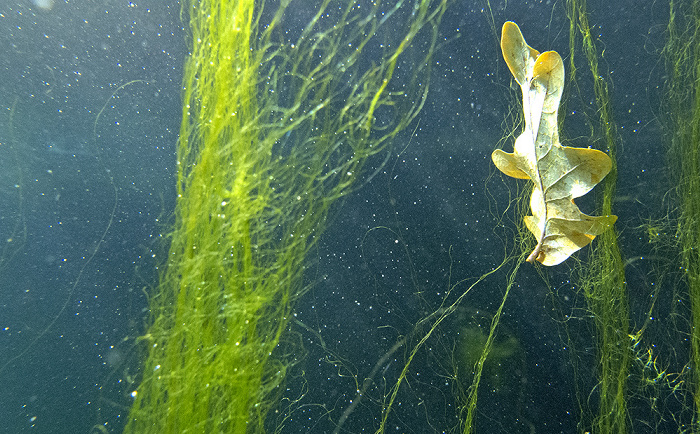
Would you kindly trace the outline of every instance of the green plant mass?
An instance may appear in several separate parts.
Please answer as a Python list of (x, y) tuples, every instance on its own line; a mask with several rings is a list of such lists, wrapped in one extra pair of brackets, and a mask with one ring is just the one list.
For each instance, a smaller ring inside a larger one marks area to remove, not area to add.
[[(481, 381), (481, 386), (491, 388), (498, 394), (508, 394), (513, 389), (517, 389), (519, 385), (518, 371), (522, 369), (524, 362), (524, 351), (516, 336), (505, 327), (501, 327), (498, 334), (493, 343), (488, 356), (484, 363)], [(462, 314), (456, 316), (459, 325), (458, 338), (455, 348), (454, 357), (460, 386), (464, 386), (465, 391), (472, 383), (472, 376), (474, 368), (478, 363), (488, 339), (488, 326), (491, 316), (482, 315), (478, 312), (469, 312), (469, 316)]]
[(700, 253), (698, 247), (700, 243), (700, 84), (700, 28), (698, 24), (700, 17), (700, 3), (696, 1), (672, 1), (669, 6), (669, 21), (667, 29), (667, 41), (664, 52), (668, 76), (666, 106), (667, 113), (666, 124), (670, 138), (668, 142), (668, 157), (675, 187), (673, 194), (678, 206), (675, 234), (683, 278), (688, 288), (688, 297), (691, 309), (690, 330), (692, 376), (689, 380), (694, 409), (692, 432), (700, 432), (700, 372), (698, 368), (700, 361)]
[[(580, 272), (579, 284), (586, 298), (588, 307), (594, 318), (597, 352), (598, 402), (597, 415), (591, 418), (592, 431), (600, 433), (625, 433), (628, 429), (628, 379), (633, 355), (629, 341), (630, 331), (630, 314), (625, 271), (616, 229), (612, 228), (601, 236), (598, 244), (590, 257), (589, 262)], [(599, 51), (589, 23), (586, 1), (571, 0), (566, 4), (570, 24), (569, 41), (572, 53), (570, 60), (573, 81), (576, 77), (574, 55), (576, 45), (580, 45), (593, 81), (593, 89), (597, 110), (597, 118), (592, 121), (597, 127), (606, 151), (611, 158), (612, 166), (603, 184), (604, 190), (599, 205), (603, 214), (611, 214), (617, 186), (617, 146), (619, 139), (613, 113), (607, 78), (602, 77), (599, 70)]]
[[(376, 5), (366, 12), (353, 1), (339, 7), (338, 2), (323, 1), (297, 38), (290, 40), (278, 27), (284, 19), (288, 0), (271, 7), (252, 0), (185, 1), (182, 12), (189, 30), (190, 53), (184, 69), (182, 121), (177, 153), (177, 202), (167, 264), (150, 299), (151, 325), (142, 340), (148, 355), (125, 432), (135, 433), (192, 432), (259, 432), (264, 430), (267, 413), (277, 405), (289, 360), (285, 348), (295, 345), (285, 337), (295, 301), (304, 293), (305, 258), (323, 230), (332, 205), (357, 185), (367, 159), (380, 152), (418, 114), (427, 91), (428, 66), (446, 1), (397, 2), (380, 11)], [(397, 64), (419, 33), (428, 43), (398, 92), (392, 85)], [(359, 55), (364, 47), (384, 43), (380, 58), (372, 64), (361, 64)], [(392, 18), (405, 15), (406, 8), (411, 16), (397, 25)]]

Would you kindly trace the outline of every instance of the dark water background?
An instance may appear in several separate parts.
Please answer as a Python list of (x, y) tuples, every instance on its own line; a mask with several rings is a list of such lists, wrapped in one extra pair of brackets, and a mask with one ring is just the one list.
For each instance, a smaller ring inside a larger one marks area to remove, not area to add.
[[(87, 433), (98, 423), (111, 432), (121, 432), (139, 366), (132, 339), (142, 333), (147, 304), (144, 289), (153, 286), (174, 201), (175, 146), (180, 120), (179, 87), (186, 49), (178, 2), (58, 0), (47, 10), (28, 0), (5, 0), (0, 8), (0, 235), (6, 242), (0, 277), (0, 432)], [(307, 352), (290, 371), (288, 399), (306, 392), (302, 407), (286, 420), (283, 432), (330, 432), (356, 392), (355, 374), (361, 381), (395, 342), (440, 303), (450, 282), (477, 277), (502, 262), (503, 244), (494, 229), (517, 181), (496, 176), (489, 156), (505, 132), (505, 117), (513, 107), (510, 74), (500, 54), (496, 32), (505, 20), (517, 21), (531, 47), (568, 53), (568, 23), (562, 1), (492, 2), (490, 13), (484, 1), (454, 1), (441, 26), (443, 41), (435, 56), (429, 99), (417, 123), (398, 139), (385, 167), (363, 188), (345, 200), (310, 261), (312, 289), (298, 305), (296, 328)], [(580, 409), (574, 385), (579, 384), (584, 401), (593, 387), (594, 342), (590, 335), (575, 336), (575, 355), (562, 337), (562, 312), (571, 315), (576, 333), (590, 324), (569, 274), (571, 264), (545, 270), (549, 286), (528, 263), (521, 270), (502, 319), (504, 334), (515, 349), (517, 365), (495, 373), (480, 399), (479, 432), (576, 432)], [(590, 21), (605, 48), (604, 64), (613, 78), (612, 101), (622, 143), (618, 161), (620, 173), (616, 210), (624, 257), (635, 258), (651, 253), (637, 226), (665, 214), (661, 197), (669, 189), (664, 168), (664, 137), (657, 117), (664, 73), (660, 57), (668, 4), (630, 1), (589, 1)], [(457, 425), (451, 373), (453, 350), (466, 322), (495, 311), (503, 295), (504, 275), (499, 273), (476, 287), (455, 316), (440, 329), (419, 356), (401, 395), (391, 432), (444, 432)], [(378, 402), (403, 367), (403, 348), (387, 359), (364, 401), (343, 425), (348, 432), (373, 432), (378, 422)], [(595, 105), (580, 53), (581, 93), (591, 99), (570, 98), (563, 136), (576, 146), (589, 146), (590, 130), (583, 113)], [(650, 282), (643, 260), (628, 270), (634, 326), (643, 321)], [(300, 1), (288, 25), (305, 23), (313, 8)], [(593, 212), (593, 197), (579, 201), (584, 211)], [(584, 366), (575, 380), (572, 359)], [(404, 71), (411, 69), (409, 58), (398, 67)], [(344, 360), (340, 370), (327, 359)]]

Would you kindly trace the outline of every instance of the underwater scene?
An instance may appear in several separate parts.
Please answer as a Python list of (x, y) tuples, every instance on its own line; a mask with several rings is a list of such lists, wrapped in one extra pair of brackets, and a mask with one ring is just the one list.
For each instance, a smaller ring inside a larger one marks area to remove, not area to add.
[(700, 69), (700, 0), (639, 1), (561, 0), (143, 0), (5, 0), (0, 6), (0, 327), (0, 433), (700, 433)]

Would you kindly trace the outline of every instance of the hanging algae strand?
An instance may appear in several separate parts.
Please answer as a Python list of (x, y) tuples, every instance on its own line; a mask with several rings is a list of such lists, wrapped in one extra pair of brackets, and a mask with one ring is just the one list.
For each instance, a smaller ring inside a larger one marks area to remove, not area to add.
[(696, 0), (669, 1), (669, 22), (667, 28), (667, 41), (663, 50), (668, 78), (665, 100), (667, 136), (669, 137), (667, 152), (678, 211), (675, 236), (678, 242), (683, 277), (687, 283), (691, 311), (690, 338), (691, 347), (690, 364), (693, 368), (688, 386), (692, 395), (694, 407), (693, 423), (689, 432), (700, 433), (700, 347), (700, 248), (700, 164), (700, 81), (700, 2)]
[[(628, 386), (632, 356), (630, 341), (630, 311), (624, 265), (615, 227), (601, 235), (585, 266), (574, 270), (580, 275), (576, 278), (577, 284), (585, 296), (591, 316), (594, 320), (598, 363), (597, 368), (597, 382), (594, 392), (598, 399), (597, 413), (589, 423), (589, 411), (582, 408), (582, 420), (579, 424), (599, 433), (629, 433)], [(600, 205), (601, 213), (611, 213), (613, 200), (616, 195), (617, 175), (617, 136), (608, 84), (605, 74), (599, 67), (600, 52), (596, 46), (596, 38), (588, 21), (587, 2), (583, 0), (569, 0), (565, 3), (570, 24), (570, 49), (571, 81), (577, 74), (574, 59), (578, 42), (585, 58), (593, 85), (596, 104), (595, 117), (591, 116), (590, 124), (596, 126), (612, 163), (610, 173), (605, 177)], [(591, 399), (592, 393), (579, 398), (580, 402), (596, 402)]]
[(528, 258), (528, 262), (538, 261), (547, 266), (557, 265), (612, 226), (616, 220), (616, 216), (610, 215), (596, 217), (583, 214), (572, 200), (587, 193), (607, 175), (612, 165), (610, 158), (604, 153), (593, 149), (565, 147), (560, 145), (557, 122), (557, 115), (564, 84), (564, 65), (557, 51), (549, 51), (541, 54), (527, 44), (516, 23), (506, 22), (502, 29), (501, 46), (504, 58), (511, 72), (522, 89), (525, 126), (523, 133), (516, 139), (513, 154), (497, 149), (492, 154), (492, 160), (499, 170), (509, 176), (522, 179), (531, 179), (534, 184), (530, 205), (533, 215), (524, 217), (526, 227), (537, 237), (537, 245)]
[[(386, 12), (376, 2), (367, 13), (351, 0), (339, 10), (337, 2), (323, 1), (296, 41), (290, 43), (281, 27), (289, 1), (256, 8), (253, 0), (191, 0), (183, 4), (183, 16), (189, 23), (190, 53), (184, 68), (182, 121), (177, 153), (177, 202), (166, 267), (150, 300), (150, 326), (145, 337), (147, 356), (125, 433), (237, 432), (264, 432), (267, 417), (282, 393), (287, 366), (293, 358), (294, 344), (285, 338), (295, 301), (304, 293), (305, 257), (324, 229), (330, 205), (353, 189), (368, 158), (386, 149), (387, 144), (417, 116), (427, 94), (430, 60), (437, 37), (437, 27), (446, 7), (446, 0), (421, 0), (393, 3)], [(391, 86), (398, 59), (423, 27), (427, 41), (413, 63), (410, 76), (403, 76), (399, 93)], [(363, 46), (385, 34), (396, 35), (396, 41), (381, 40), (387, 48), (379, 62), (359, 62)], [(376, 111), (384, 112), (382, 128), (374, 128)], [(377, 17), (411, 17), (405, 22)], [(271, 16), (269, 22), (261, 22), (262, 16)]]

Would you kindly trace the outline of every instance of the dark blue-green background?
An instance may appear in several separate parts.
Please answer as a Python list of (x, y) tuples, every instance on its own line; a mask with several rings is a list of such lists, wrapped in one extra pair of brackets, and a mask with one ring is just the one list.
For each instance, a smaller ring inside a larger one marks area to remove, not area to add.
[[(87, 433), (98, 423), (111, 432), (121, 432), (140, 365), (133, 339), (143, 333), (147, 306), (145, 294), (157, 281), (155, 268), (162, 260), (174, 200), (175, 146), (180, 120), (179, 88), (186, 47), (178, 2), (57, 0), (46, 10), (27, 0), (5, 0), (0, 6), (0, 235), (4, 249), (0, 275), (0, 432)], [(528, 43), (540, 51), (555, 49), (567, 57), (569, 25), (563, 1), (492, 2), (455, 0), (442, 21), (440, 49), (435, 53), (428, 100), (418, 120), (396, 141), (384, 168), (337, 209), (323, 238), (309, 260), (309, 292), (298, 304), (293, 336), (301, 336), (305, 351), (291, 370), (285, 398), (304, 396), (298, 409), (283, 422), (283, 432), (331, 432), (357, 390), (376, 363), (401, 336), (409, 335), (417, 322), (438, 307), (450, 283), (479, 276), (501, 263), (513, 221), (499, 218), (521, 182), (496, 175), (489, 156), (517, 116), (519, 94), (500, 55), (497, 36), (505, 19), (518, 22)], [(544, 270), (544, 278), (528, 263), (521, 269), (502, 318), (503, 334), (519, 342), (503, 372), (494, 371), (479, 396), (478, 432), (575, 433), (582, 409), (595, 408), (595, 344), (589, 315), (569, 276), (571, 263)], [(624, 258), (648, 256), (652, 251), (638, 226), (666, 214), (662, 197), (669, 188), (664, 169), (665, 139), (658, 117), (665, 70), (660, 56), (668, 12), (664, 2), (589, 1), (590, 21), (604, 53), (602, 69), (610, 73), (612, 102), (620, 138), (617, 222)], [(389, 432), (444, 432), (458, 425), (453, 382), (453, 350), (468, 321), (495, 312), (505, 287), (505, 273), (498, 273), (475, 287), (454, 316), (443, 324), (419, 354), (397, 400)], [(366, 396), (342, 427), (349, 432), (373, 432), (377, 427), (381, 401), (403, 366), (406, 348), (401, 348), (383, 363)], [(594, 145), (585, 115), (595, 115), (595, 103), (583, 54), (577, 53), (581, 89), (570, 94), (562, 137), (575, 146)], [(633, 328), (645, 319), (654, 282), (647, 260), (636, 260), (628, 266)], [(654, 432), (654, 414), (647, 410), (650, 392), (631, 389), (635, 432)], [(306, 23), (313, 11), (312, 2), (297, 0), (285, 24), (293, 29)], [(593, 197), (579, 200), (584, 211), (593, 212)], [(399, 73), (410, 73), (411, 57), (399, 64)], [(670, 364), (686, 351), (681, 338)], [(683, 321), (661, 329), (683, 331)], [(667, 423), (659, 432), (675, 431), (676, 423)], [(662, 307), (657, 321), (668, 321)], [(512, 137), (501, 145), (511, 151)], [(649, 342), (667, 338), (650, 335)]]

